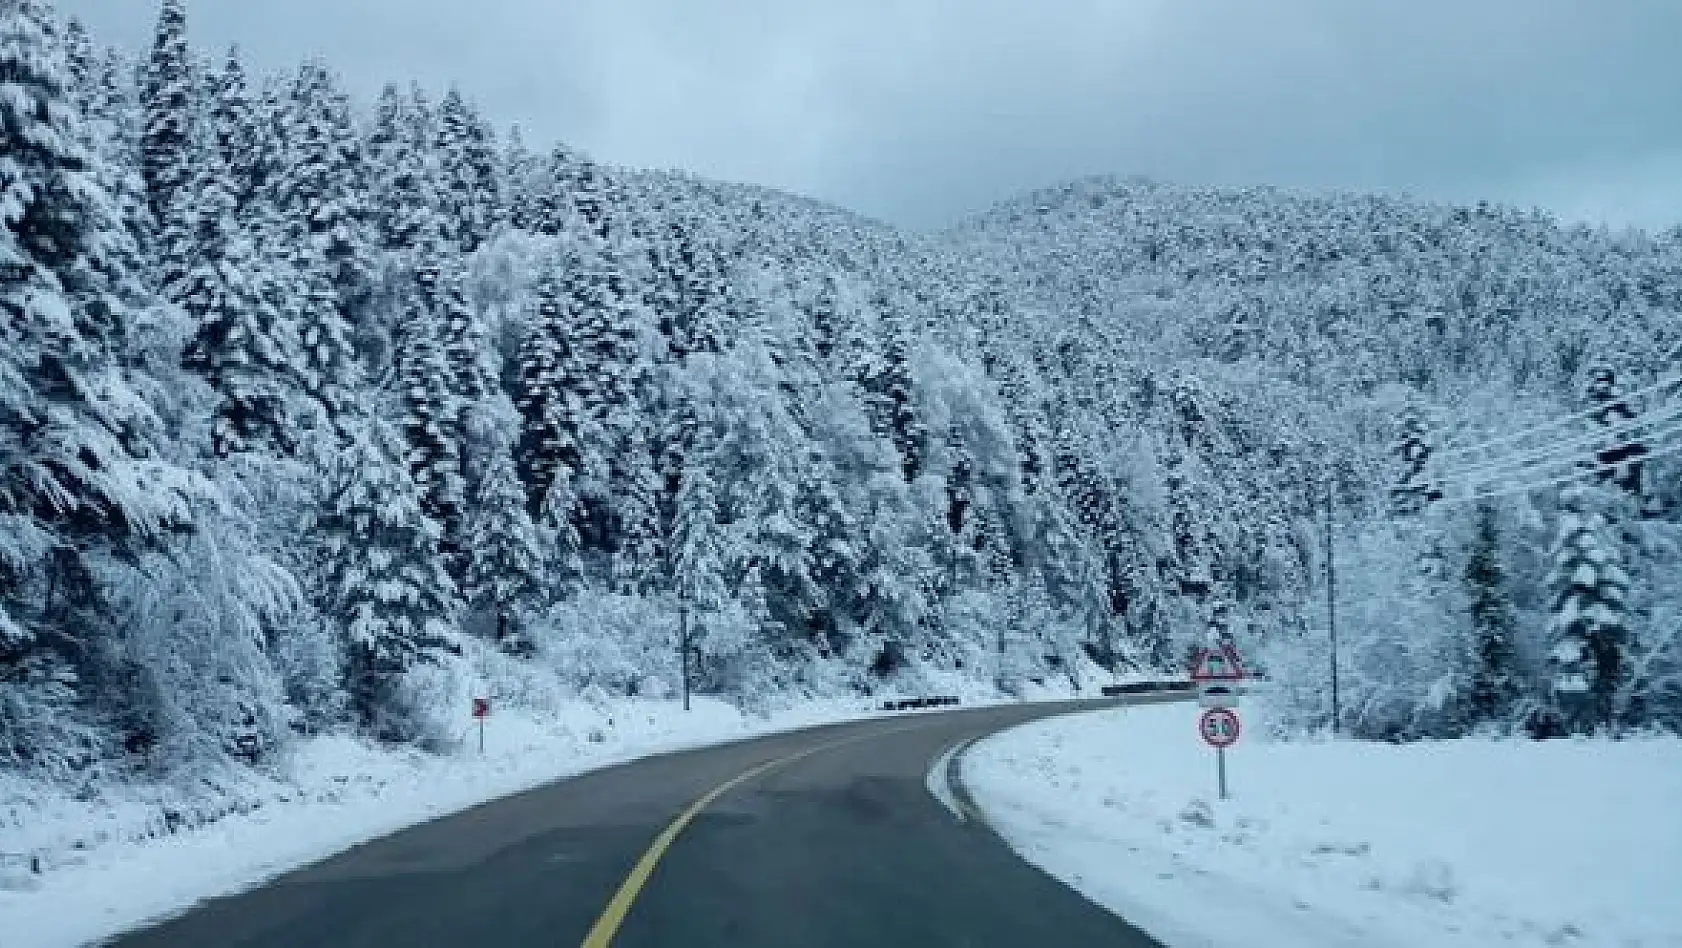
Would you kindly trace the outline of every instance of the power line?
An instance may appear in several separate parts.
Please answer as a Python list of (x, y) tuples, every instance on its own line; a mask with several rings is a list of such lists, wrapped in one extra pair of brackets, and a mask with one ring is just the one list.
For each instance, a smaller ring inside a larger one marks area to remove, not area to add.
[(1445, 499), (1435, 502), (1437, 506), (1450, 506), (1525, 493), (1565, 484), (1579, 479), (1617, 471), (1627, 466), (1674, 454), (1682, 453), (1682, 442), (1662, 449), (1650, 452), (1638, 458), (1586, 467), (1567, 475), (1519, 485), (1501, 490)]
[(1682, 404), (1620, 424), (1589, 432), (1575, 439), (1540, 450), (1505, 457), (1488, 464), (1446, 473), (1437, 470), (1436, 479), (1441, 482), (1474, 479), (1493, 473), (1511, 473), (1523, 476), (1524, 468), (1538, 466), (1546, 467), (1563, 460), (1579, 460), (1584, 450), (1592, 449), (1610, 437), (1644, 428), (1655, 429), (1641, 432), (1644, 440), (1658, 440), (1682, 433)]
[[(1523, 440), (1538, 433), (1548, 431), (1574, 421), (1591, 418), (1606, 407), (1602, 405), (1589, 408), (1582, 411), (1481, 443), (1466, 445), (1447, 445), (1440, 447), (1436, 453), (1443, 457), (1473, 453), (1494, 446)], [(1621, 399), (1632, 400), (1660, 390), (1682, 384), (1682, 375), (1667, 378), (1641, 389), (1620, 395)]]

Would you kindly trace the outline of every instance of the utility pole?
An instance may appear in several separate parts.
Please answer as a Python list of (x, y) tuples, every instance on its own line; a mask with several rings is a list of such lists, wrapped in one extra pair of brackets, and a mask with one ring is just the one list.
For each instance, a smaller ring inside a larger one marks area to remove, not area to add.
[(688, 612), (686, 601), (680, 601), (679, 615), (680, 619), (680, 632), (679, 639), (683, 710), (690, 711), (691, 702), (690, 659), (691, 651), (687, 618)]
[(1334, 530), (1334, 489), (1329, 475), (1326, 484), (1324, 511), (1327, 605), (1330, 648), (1331, 729), (1334, 735), (1338, 734), (1340, 723), (1339, 667), (1338, 656), (1338, 637), (1336, 615), (1336, 580)]

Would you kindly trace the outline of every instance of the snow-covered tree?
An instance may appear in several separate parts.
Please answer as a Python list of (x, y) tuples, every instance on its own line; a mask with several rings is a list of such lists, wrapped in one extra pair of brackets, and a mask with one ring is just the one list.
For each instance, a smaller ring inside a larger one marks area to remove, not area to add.
[(461, 649), (455, 623), (457, 588), (443, 566), (439, 526), (424, 514), (418, 495), (400, 461), (403, 451), (398, 434), (382, 421), (374, 420), (334, 461), (313, 527), (322, 551), (323, 609), (345, 636), (347, 687), (353, 707), (364, 728), (386, 741), (418, 738), (422, 709), (407, 705), (403, 676), (417, 665), (442, 662)]
[(1514, 710), (1523, 692), (1516, 653), (1517, 618), (1507, 585), (1507, 573), (1502, 563), (1501, 542), (1495, 508), (1485, 503), (1477, 508), (1474, 535), (1464, 574), (1469, 599), (1474, 667), (1467, 702), (1474, 723), (1511, 724)]
[(1564, 498), (1553, 552), (1553, 567), (1548, 584), (1553, 596), (1548, 659), (1549, 686), (1563, 724), (1571, 732), (1587, 732), (1617, 724), (1615, 700), (1628, 673), (1629, 581), (1616, 539), (1609, 534), (1606, 517), (1594, 508), (1594, 500), (1586, 489), (1572, 488)]
[(145, 69), (142, 96), (146, 116), (143, 141), (143, 166), (152, 210), (167, 232), (180, 195), (192, 182), (195, 157), (195, 87), (194, 65), (188, 45), (185, 0), (163, 0), (154, 36), (153, 47)]
[(472, 253), (484, 244), (503, 217), (501, 177), (494, 133), (458, 89), (452, 87), (443, 99), (438, 112), (437, 150), (440, 166), (440, 202), (448, 237), (465, 253)]
[(398, 347), (396, 381), (402, 404), (401, 430), (408, 448), (404, 457), (420, 498), (421, 509), (441, 527), (441, 546), (446, 556), (455, 557), (460, 554), (462, 519), (466, 498), (459, 429), (461, 405), (451, 387), (452, 371), (442, 338), (441, 313), (437, 312), (439, 268), (433, 262), (421, 262), (413, 272), (414, 286), (409, 290)]
[(276, 298), (281, 290), (237, 222), (237, 202), (226, 167), (207, 158), (193, 184), (191, 266), (170, 293), (195, 322), (194, 333), (183, 355), (183, 365), (201, 373), (220, 396), (212, 431), (212, 449), (221, 457), (267, 444), (288, 452), (294, 446), (288, 408), (294, 368), (300, 358), (294, 327)]
[(288, 86), (278, 118), (287, 159), (271, 185), (278, 212), (290, 227), (289, 240), (298, 250), (302, 262), (318, 268), (333, 293), (340, 316), (352, 326), (360, 320), (371, 292), (374, 242), (368, 205), (366, 161), (348, 97), (340, 90), (333, 73), (320, 61), (306, 62)]
[(99, 583), (87, 564), (90, 553), (157, 542), (192, 523), (189, 501), (201, 488), (157, 450), (160, 421), (122, 367), (131, 314), (121, 292), (131, 277), (121, 271), (127, 234), (82, 137), (69, 97), (67, 69), (56, 24), (42, 3), (21, 0), (0, 6), (0, 208), (0, 334), (7, 341), (0, 349), (0, 680), (8, 694), (0, 728), (7, 755), (62, 752), (62, 748), (33, 747), (30, 721), (67, 706), (77, 681), (73, 660), (90, 655), (103, 619)]
[(522, 419), (520, 438), (516, 447), (516, 471), (527, 492), (528, 510), (535, 520), (541, 518), (557, 481), (568, 481), (581, 464), (577, 439), (579, 410), (565, 384), (564, 374), (571, 357), (568, 344), (573, 314), (553, 277), (543, 277), (535, 289), (535, 310), (518, 354), (519, 373), (515, 402)]
[(535, 593), (543, 565), (540, 539), (527, 511), (527, 500), (507, 450), (494, 452), (489, 465), (475, 488), (465, 534), (469, 560), (463, 590), (467, 604), (495, 614), (497, 643), (504, 649), (517, 654), (529, 651), (531, 646), (520, 621), (521, 610)]

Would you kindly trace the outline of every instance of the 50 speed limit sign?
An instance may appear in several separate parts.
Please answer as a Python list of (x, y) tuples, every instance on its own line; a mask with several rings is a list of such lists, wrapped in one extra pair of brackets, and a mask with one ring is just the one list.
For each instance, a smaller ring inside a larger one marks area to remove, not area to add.
[(1223, 749), (1237, 743), (1241, 733), (1240, 721), (1236, 712), (1227, 708), (1211, 708), (1203, 712), (1199, 717), (1198, 728), (1201, 738), (1210, 746), (1217, 749)]

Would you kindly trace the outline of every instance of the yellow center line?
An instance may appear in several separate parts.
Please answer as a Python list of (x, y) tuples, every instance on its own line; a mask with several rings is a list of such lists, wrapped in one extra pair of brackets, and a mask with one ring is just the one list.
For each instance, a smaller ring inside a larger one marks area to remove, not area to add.
[(793, 754), (761, 763), (720, 784), (695, 801), (660, 833), (639, 859), (582, 942), (581, 948), (608, 948), (635, 900), (665, 853), (680, 834), (701, 812), (729, 791), (757, 777), (821, 752), (864, 740), (886, 736), (919, 727), (918, 723), (821, 744)]

